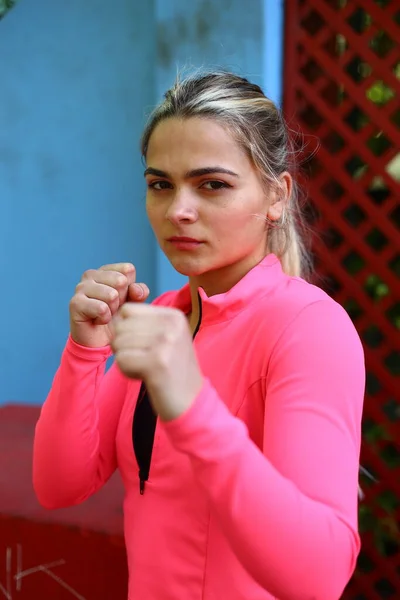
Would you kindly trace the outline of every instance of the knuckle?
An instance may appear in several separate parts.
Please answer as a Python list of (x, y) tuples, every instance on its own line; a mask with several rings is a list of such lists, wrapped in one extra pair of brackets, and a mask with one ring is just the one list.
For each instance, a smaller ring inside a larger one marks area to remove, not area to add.
[(108, 305), (103, 302), (99, 302), (98, 308), (98, 312), (99, 314), (104, 315), (108, 312)]
[(135, 304), (125, 303), (120, 307), (119, 312), (121, 316), (125, 318), (132, 317), (135, 315)]
[(84, 281), (80, 281), (76, 286), (75, 290), (77, 294), (78, 293), (81, 293), (85, 287), (85, 283)]
[(163, 330), (158, 332), (157, 337), (157, 343), (158, 345), (156, 351), (160, 353), (161, 349), (164, 345), (168, 345), (172, 340), (173, 336), (172, 337), (172, 332), (167, 329), (169, 328), (164, 328)]
[[(128, 309), (127, 304), (123, 304), (119, 307), (118, 311), (118, 315), (121, 319), (125, 319), (128, 315)], [(119, 319), (118, 322), (121, 322)]]
[(81, 310), (82, 306), (82, 298), (79, 294), (75, 294), (71, 299), (69, 303), (69, 307), (70, 311), (75, 312), (77, 312)]
[(82, 276), (82, 280), (93, 279), (93, 276), (95, 272), (93, 269), (89, 269), (85, 270)]
[(114, 338), (117, 339), (124, 331), (124, 323), (119, 320), (116, 320), (113, 325), (114, 331)]
[(110, 303), (118, 298), (118, 291), (113, 288), (110, 288), (107, 293), (107, 298)]
[(123, 351), (125, 352), (117, 352), (116, 355), (116, 360), (119, 366), (124, 373), (133, 376), (134, 374), (133, 362), (129, 352)]
[(115, 283), (118, 288), (122, 288), (128, 285), (128, 281), (126, 276), (122, 274), (119, 274), (116, 279)]
[(134, 270), (136, 270), (134, 265), (131, 263), (122, 263), (121, 268), (122, 271), (124, 272), (128, 272)]

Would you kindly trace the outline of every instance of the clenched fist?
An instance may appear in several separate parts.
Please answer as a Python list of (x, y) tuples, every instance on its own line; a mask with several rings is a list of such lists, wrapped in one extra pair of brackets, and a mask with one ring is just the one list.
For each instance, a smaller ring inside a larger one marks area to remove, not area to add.
[(108, 345), (111, 340), (111, 331), (109, 326), (113, 317), (124, 303), (128, 301), (135, 302), (142, 302), (146, 300), (149, 294), (149, 289), (144, 283), (136, 283), (136, 271), (134, 265), (127, 262), (102, 266), (97, 270), (88, 270), (83, 275), (70, 302), (70, 330), (73, 341), (81, 345), (91, 347), (102, 347)]
[(162, 420), (167, 421), (178, 417), (189, 408), (203, 386), (203, 379), (193, 346), (191, 332), (185, 315), (177, 309), (159, 306), (128, 303), (123, 305), (113, 321), (111, 346), (115, 356), (115, 360), (122, 372), (128, 377), (143, 380), (146, 385), (153, 408)]

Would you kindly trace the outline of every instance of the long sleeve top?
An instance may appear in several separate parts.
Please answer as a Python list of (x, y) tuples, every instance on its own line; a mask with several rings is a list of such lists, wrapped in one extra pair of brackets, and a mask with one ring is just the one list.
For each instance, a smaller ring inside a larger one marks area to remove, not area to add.
[[(278, 259), (270, 254), (227, 293), (209, 297), (199, 288), (202, 318), (193, 344), (204, 378), (204, 386), (189, 409), (174, 421), (157, 422), (146, 491), (140, 495), (137, 464), (132, 443), (132, 422), (141, 382), (124, 377), (115, 364), (106, 371), (110, 348), (85, 348), (69, 339), (36, 428), (34, 448), (34, 486), (40, 502), (49, 509), (81, 503), (104, 484), (118, 467), (125, 486), (124, 523), (129, 569), (129, 600), (338, 600), (354, 570), (360, 545), (357, 529), (357, 500), (361, 423), (365, 378), (364, 356), (361, 342), (347, 313), (318, 287), (283, 273)], [(187, 286), (160, 296), (154, 303), (190, 312), (190, 292)]]

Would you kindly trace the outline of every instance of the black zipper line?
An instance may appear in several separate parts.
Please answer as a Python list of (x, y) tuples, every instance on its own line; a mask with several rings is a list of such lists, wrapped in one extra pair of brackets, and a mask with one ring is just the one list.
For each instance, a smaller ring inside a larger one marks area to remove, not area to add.
[[(144, 495), (145, 483), (149, 477), (157, 420), (157, 416), (153, 410), (145, 384), (142, 382), (137, 401), (133, 417), (132, 428), (132, 439), (133, 447), (139, 469), (139, 486), (140, 494)], [(200, 328), (202, 317), (202, 305), (200, 296), (198, 293), (199, 309), (199, 319), (192, 338), (194, 340)]]

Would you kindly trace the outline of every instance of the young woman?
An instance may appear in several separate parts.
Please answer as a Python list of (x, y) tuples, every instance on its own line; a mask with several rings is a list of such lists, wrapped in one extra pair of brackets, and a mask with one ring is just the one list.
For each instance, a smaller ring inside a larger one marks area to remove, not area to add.
[[(143, 135), (142, 152), (146, 163), (147, 213), (159, 245), (177, 271), (189, 278), (183, 289), (166, 293), (151, 304), (142, 303), (150, 292), (145, 284), (137, 283), (134, 265), (125, 263), (109, 265), (85, 272), (70, 303), (71, 331), (55, 379), (37, 425), (34, 449), (34, 487), (43, 506), (54, 509), (80, 503), (98, 490), (118, 467), (125, 485), (125, 533), (130, 575), (129, 600), (338, 600), (354, 570), (360, 545), (357, 529), (357, 501), (361, 419), (365, 379), (363, 350), (358, 336), (346, 312), (320, 289), (304, 281), (306, 256), (298, 228), (301, 221), (292, 166), (293, 157), (282, 115), (258, 86), (230, 73), (207, 73), (178, 81), (155, 111)], [(105, 373), (105, 364), (112, 351), (116, 363)]]

